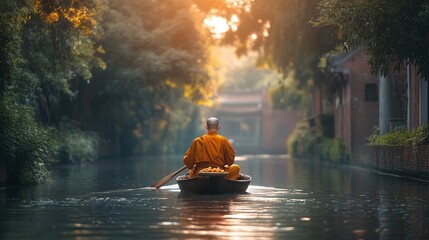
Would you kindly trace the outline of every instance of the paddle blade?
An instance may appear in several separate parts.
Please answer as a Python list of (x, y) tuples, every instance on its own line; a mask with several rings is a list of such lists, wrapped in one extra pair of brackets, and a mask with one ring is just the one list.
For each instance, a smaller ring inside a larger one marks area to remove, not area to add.
[(184, 166), (183, 167), (179, 169), (174, 172), (173, 172), (161, 179), (151, 185), (150, 187), (153, 187), (158, 189), (164, 185), (168, 182), (176, 175), (188, 167)]

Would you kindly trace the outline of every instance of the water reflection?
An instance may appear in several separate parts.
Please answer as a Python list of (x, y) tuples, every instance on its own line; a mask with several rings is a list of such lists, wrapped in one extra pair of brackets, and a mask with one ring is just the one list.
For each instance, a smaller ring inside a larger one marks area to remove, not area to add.
[(209, 196), (197, 197), (192, 194), (179, 194), (177, 201), (180, 212), (180, 223), (183, 227), (179, 232), (186, 235), (190, 238), (201, 238), (205, 236), (210, 239), (218, 238), (233, 239), (240, 236), (234, 235), (233, 228), (238, 223), (234, 223), (232, 219), (228, 217), (231, 213), (231, 205), (233, 200), (237, 199), (237, 195), (229, 196), (225, 196), (223, 199), (215, 196)]
[(381, 175), (365, 169), (352, 167), (336, 167), (289, 160), (284, 156), (243, 156), (240, 163), (243, 172), (251, 175), (253, 179), (247, 194), (231, 195), (201, 195), (181, 193), (174, 180), (159, 190), (146, 188), (155, 180), (179, 168), (181, 163), (175, 157), (169, 160), (165, 158), (144, 160), (138, 159), (133, 162), (115, 162), (98, 165), (63, 167), (55, 170), (57, 180), (54, 184), (0, 189), (0, 239), (60, 239), (67, 238), (116, 239), (290, 239), (429, 239), (429, 183)]
[[(179, 193), (176, 200), (178, 213), (179, 215), (158, 224), (157, 228), (163, 229), (182, 238), (191, 239), (199, 239), (203, 238), (214, 239), (270, 239), (275, 238), (283, 233), (292, 233), (295, 229), (293, 219), (286, 225), (282, 213), (286, 214), (291, 213), (291, 216), (297, 212), (292, 209), (305, 205), (307, 200), (307, 194), (300, 190), (291, 190), (258, 186), (251, 186), (247, 194), (233, 195), (200, 195), (185, 193)], [(309, 217), (302, 216), (297, 220), (303, 222), (309, 221)], [(175, 190), (175, 186), (168, 186), (167, 190)]]

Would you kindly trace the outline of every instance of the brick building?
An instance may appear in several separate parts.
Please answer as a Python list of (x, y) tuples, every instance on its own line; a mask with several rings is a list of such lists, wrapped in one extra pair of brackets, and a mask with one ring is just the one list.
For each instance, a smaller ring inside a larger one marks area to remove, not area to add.
[(221, 127), (222, 134), (232, 140), (236, 149), (239, 154), (248, 153), (286, 153), (286, 142), (288, 137), (292, 132), (297, 124), (300, 120), (300, 115), (296, 112), (271, 109), (266, 92), (258, 90), (256, 91), (240, 90), (238, 91), (230, 91), (225, 93), (220, 96), (218, 105), (210, 110), (213, 114), (221, 119)]
[[(334, 105), (334, 113), (335, 137), (344, 140), (352, 162), (356, 164), (367, 164), (370, 157), (366, 145), (368, 137), (374, 132), (374, 128), (379, 126), (379, 83), (380, 77), (376, 75), (371, 74), (368, 56), (361, 49), (357, 48), (348, 52), (339, 54), (332, 56), (328, 56), (327, 62), (328, 76), (327, 78), (335, 88)], [(403, 125), (406, 119), (406, 79), (404, 73), (401, 73), (390, 76), (392, 86), (390, 90), (391, 100), (389, 124), (391, 129), (399, 125)]]
[(409, 80), (411, 86), (410, 97), (410, 115), (409, 117), (410, 127), (414, 128), (420, 126), (424, 125), (429, 123), (429, 84), (427, 79), (420, 78), (418, 74), (418, 70), (414, 67), (410, 67), (408, 70), (408, 74)]
[[(411, 145), (378, 145), (374, 146), (369, 146), (368, 149), (371, 157), (369, 165), (376, 170), (421, 179), (429, 180), (429, 145), (419, 145), (415, 146)], [(420, 77), (417, 70), (414, 66), (408, 66), (406, 70), (405, 78), (409, 87), (407, 90), (407, 116), (406, 121), (408, 128), (412, 129), (424, 125), (428, 125), (429, 102), (428, 98), (429, 88), (428, 81)]]

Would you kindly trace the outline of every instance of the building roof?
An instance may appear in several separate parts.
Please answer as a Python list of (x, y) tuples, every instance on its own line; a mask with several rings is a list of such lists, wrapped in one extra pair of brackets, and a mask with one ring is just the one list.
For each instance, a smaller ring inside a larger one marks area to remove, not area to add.
[(331, 72), (338, 72), (347, 73), (348, 69), (345, 67), (345, 63), (354, 56), (360, 51), (363, 49), (356, 47), (349, 50), (351, 51), (339, 53), (334, 55), (329, 55), (328, 53), (327, 60), (327, 69)]
[(241, 90), (237, 91), (230, 91), (223, 94), (219, 97), (219, 107), (216, 109), (221, 112), (242, 113), (252, 113), (261, 111), (264, 99), (264, 93), (261, 91), (256, 91)]

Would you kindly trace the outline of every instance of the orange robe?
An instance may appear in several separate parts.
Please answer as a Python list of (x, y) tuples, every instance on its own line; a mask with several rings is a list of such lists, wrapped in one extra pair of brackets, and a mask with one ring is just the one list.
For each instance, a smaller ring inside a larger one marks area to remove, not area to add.
[(185, 164), (190, 170), (190, 176), (196, 176), (201, 169), (208, 167), (219, 167), (224, 170), (224, 165), (233, 165), (234, 171), (234, 176), (226, 176), (226, 178), (232, 179), (236, 179), (239, 174), (235, 168), (239, 166), (235, 164), (234, 165), (235, 151), (228, 139), (214, 132), (208, 132), (208, 133), (195, 139), (190, 147), (185, 154), (183, 160)]

